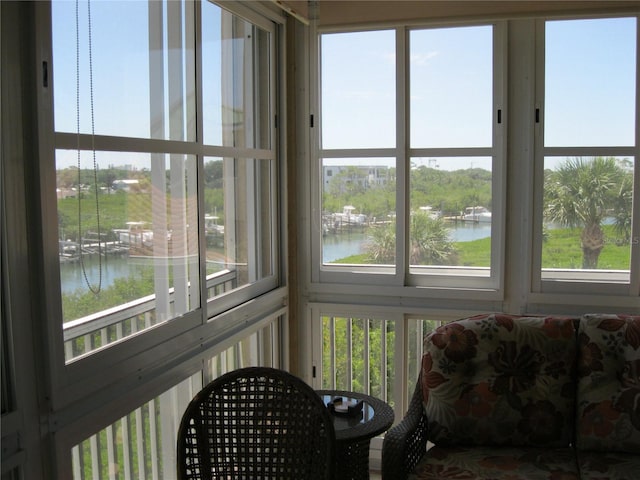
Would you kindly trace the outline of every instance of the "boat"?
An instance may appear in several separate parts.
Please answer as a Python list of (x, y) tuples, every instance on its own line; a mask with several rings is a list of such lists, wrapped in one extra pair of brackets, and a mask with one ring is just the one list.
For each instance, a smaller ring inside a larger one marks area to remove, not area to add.
[(339, 224), (358, 225), (365, 225), (367, 217), (363, 214), (359, 214), (355, 213), (355, 207), (351, 205), (347, 205), (343, 207), (343, 212), (334, 214), (335, 221), (337, 227)]
[(121, 244), (133, 246), (140, 246), (151, 247), (153, 243), (153, 232), (151, 229), (145, 228), (148, 223), (149, 222), (137, 221), (138, 222), (131, 221), (126, 222), (127, 228), (123, 229), (113, 229), (114, 233)]
[(462, 216), (464, 221), (480, 223), (490, 223), (492, 218), (492, 214), (486, 207), (480, 206), (473, 206), (471, 207), (466, 207), (464, 212)]
[(422, 206), (418, 208), (420, 209), (419, 210), (433, 219), (437, 219), (441, 217), (442, 216), (442, 212), (438, 210), (433, 210), (433, 206)]

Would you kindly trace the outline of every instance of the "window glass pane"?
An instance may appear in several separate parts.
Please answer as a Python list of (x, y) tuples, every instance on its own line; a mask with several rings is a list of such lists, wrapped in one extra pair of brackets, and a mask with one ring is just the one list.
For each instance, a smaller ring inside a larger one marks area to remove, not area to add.
[(562, 21), (550, 21), (546, 23), (545, 44), (545, 146), (587, 146), (634, 145), (635, 133), (636, 64), (636, 20), (632, 18), (615, 18)]
[(207, 157), (204, 164), (205, 178), (205, 226), (207, 249), (207, 272), (208, 298), (212, 298), (239, 287), (261, 280), (274, 274), (274, 216), (275, 194), (272, 186), (274, 179), (274, 161), (264, 160), (222, 158), (213, 158)]
[(544, 186), (544, 214), (542, 252), (543, 279), (588, 280), (600, 280), (629, 282), (630, 257), (632, 241), (631, 232), (633, 185), (633, 159), (609, 157), (577, 157), (573, 158), (547, 157), (545, 161)]
[(241, 147), (270, 148), (270, 95), (270, 33), (265, 31), (209, 2), (202, 2), (203, 65), (203, 136), (205, 144)]
[(396, 128), (395, 39), (395, 31), (385, 31), (326, 34), (321, 36), (322, 147), (326, 149), (347, 148), (369, 148), (394, 147), (396, 143), (395, 132)]
[(493, 63), (492, 26), (418, 30), (410, 32), (410, 124), (411, 144), (412, 148), (445, 147), (490, 147), (492, 143)]
[[(68, 349), (67, 360), (143, 329), (178, 316), (199, 307), (199, 286), (196, 178), (196, 161), (194, 156), (132, 153), (96, 152), (94, 157), (99, 168), (93, 169), (93, 152), (81, 151), (79, 164), (76, 151), (58, 150), (56, 154), (59, 251), (64, 326)], [(77, 337), (78, 332), (93, 332), (95, 326), (95, 334)], [(121, 314), (126, 309), (134, 309), (130, 316)]]
[(322, 167), (323, 195), (322, 206), (323, 264), (359, 264), (394, 265), (395, 257), (396, 174), (395, 169), (395, 159), (385, 158), (365, 158), (361, 159), (324, 159)]
[(491, 266), (492, 205), (492, 159), (488, 157), (472, 157), (464, 158), (441, 157), (428, 159), (412, 157), (410, 173), (410, 266), (484, 267), (484, 275), (490, 274), (486, 268)]
[(54, 105), (56, 131), (117, 136), (195, 141), (195, 101), (193, 11), (192, 3), (170, 1), (149, 3), (124, 1), (96, 2), (78, 2), (78, 26), (76, 30), (76, 2), (54, 1), (52, 5)]

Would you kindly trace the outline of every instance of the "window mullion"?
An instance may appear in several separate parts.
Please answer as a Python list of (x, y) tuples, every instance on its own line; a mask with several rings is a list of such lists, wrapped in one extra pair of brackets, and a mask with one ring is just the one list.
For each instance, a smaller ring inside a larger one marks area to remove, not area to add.
[(409, 181), (409, 162), (408, 151), (410, 144), (408, 125), (409, 121), (409, 65), (408, 60), (409, 34), (407, 29), (400, 27), (396, 29), (396, 172), (396, 284), (403, 285), (407, 276), (409, 267), (409, 257), (407, 253), (409, 247), (408, 240), (410, 182)]
[[(636, 75), (635, 90), (636, 94), (635, 103), (635, 137), (634, 170), (632, 207), (633, 219), (632, 223), (631, 240), (630, 277), (630, 296), (640, 296), (640, 75), (638, 75), (636, 67)], [(640, 64), (640, 15), (636, 17), (636, 66)]]

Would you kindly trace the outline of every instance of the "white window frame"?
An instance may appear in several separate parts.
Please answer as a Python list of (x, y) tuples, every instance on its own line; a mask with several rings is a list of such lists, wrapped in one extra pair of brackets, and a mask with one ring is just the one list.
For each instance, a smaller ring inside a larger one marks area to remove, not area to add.
[[(505, 154), (506, 150), (506, 23), (501, 21), (481, 21), (472, 23), (432, 24), (425, 26), (395, 26), (396, 66), (396, 147), (373, 149), (339, 149), (323, 150), (320, 144), (322, 113), (312, 136), (313, 167), (311, 171), (311, 212), (314, 217), (311, 222), (311, 249), (312, 253), (311, 280), (322, 291), (322, 285), (335, 284), (375, 285), (392, 295), (399, 290), (403, 290), (403, 295), (424, 295), (424, 291), (409, 293), (402, 287), (411, 286), (438, 289), (441, 298), (443, 289), (469, 289), (472, 297), (497, 300), (503, 296), (504, 249), (506, 182)], [(493, 112), (492, 147), (480, 148), (409, 148), (409, 93), (408, 66), (409, 34), (412, 30), (428, 28), (451, 28), (469, 26), (491, 26), (493, 30)], [(491, 243), (491, 268), (479, 269), (448, 267), (409, 267), (407, 252), (409, 214), (408, 165), (412, 156), (492, 156), (492, 183), (493, 215)], [(322, 158), (367, 158), (396, 158), (396, 214), (398, 221), (396, 237), (396, 268), (371, 265), (323, 265), (320, 219), (323, 175)], [(389, 30), (389, 27), (361, 29), (321, 29), (312, 38), (312, 64), (317, 66), (312, 82), (315, 99), (314, 103), (321, 111), (320, 62), (320, 36), (326, 33)], [(502, 114), (502, 122), (498, 125), (494, 117), (499, 109)], [(483, 271), (482, 276), (478, 276), (478, 270)]]
[[(41, 333), (48, 350), (42, 354), (47, 358), (50, 408), (55, 413), (51, 425), (52, 432), (82, 413), (73, 407), (78, 401), (88, 403), (111, 385), (120, 385), (120, 391), (151, 381), (158, 364), (176, 366), (190, 354), (211, 347), (216, 341), (250, 326), (264, 316), (279, 312), (286, 303), (283, 271), (278, 262), (284, 257), (282, 237), (283, 229), (279, 219), (285, 218), (282, 199), (286, 193), (277, 186), (283, 183), (282, 143), (285, 137), (284, 128), (275, 128), (275, 118), (282, 109), (285, 101), (276, 94), (282, 90), (276, 79), (284, 73), (284, 66), (280, 64), (284, 51), (281, 32), (286, 21), (281, 12), (258, 5), (252, 7), (236, 2), (220, 2), (220, 7), (268, 31), (271, 35), (269, 51), (271, 65), (270, 78), (269, 121), (272, 122), (270, 148), (238, 148), (202, 144), (202, 116), (197, 114), (196, 141), (182, 141), (121, 137), (80, 135), (81, 148), (111, 151), (193, 155), (197, 158), (200, 306), (183, 315), (112, 344), (81, 359), (65, 364), (62, 312), (57, 244), (57, 203), (55, 199), (56, 173), (54, 151), (60, 148), (76, 149), (76, 134), (55, 133), (53, 118), (53, 93), (50, 79), (48, 87), (39, 83), (37, 94), (40, 161), (39, 187), (41, 192), (40, 213), (42, 228), (43, 275), (42, 284), (46, 322)], [(207, 301), (206, 288), (203, 181), (203, 157), (234, 158), (247, 158), (272, 162), (270, 181), (274, 199), (271, 208), (271, 257), (272, 273), (261, 280)], [(43, 2), (35, 6), (38, 53), (38, 72), (42, 64), (53, 65), (51, 3)], [(195, 57), (186, 75), (201, 71), (201, 2), (194, 1), (194, 24), (186, 27), (195, 29)], [(196, 110), (202, 111), (202, 86), (196, 78)], [(117, 389), (111, 389), (107, 397), (116, 395)]]
[[(627, 274), (611, 270), (545, 269), (543, 271), (553, 274), (546, 278), (542, 277), (543, 208), (533, 208), (533, 247), (531, 287), (533, 301), (539, 301), (554, 294), (581, 294), (590, 293), (598, 296), (618, 295), (624, 297), (640, 297), (640, 105), (640, 75), (637, 71), (640, 60), (640, 15), (613, 14), (586, 17), (582, 16), (557, 18), (549, 17), (536, 20), (535, 61), (535, 107), (539, 121), (534, 123), (534, 205), (542, 207), (544, 191), (544, 157), (606, 156), (625, 157), (634, 158), (633, 202), (632, 206), (633, 212), (629, 280), (626, 279)], [(544, 146), (545, 98), (545, 40), (546, 22), (558, 20), (579, 20), (603, 18), (636, 18), (636, 88), (635, 109), (635, 146), (549, 147)]]

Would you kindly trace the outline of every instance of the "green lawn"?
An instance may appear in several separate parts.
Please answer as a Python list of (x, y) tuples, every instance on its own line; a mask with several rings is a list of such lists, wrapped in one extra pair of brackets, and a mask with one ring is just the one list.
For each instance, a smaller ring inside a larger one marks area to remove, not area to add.
[[(542, 249), (542, 268), (553, 268), (578, 269), (582, 268), (582, 251), (580, 245), (580, 238), (581, 228), (567, 229), (548, 229)], [(599, 257), (598, 268), (609, 270), (628, 270), (630, 265), (630, 247), (628, 243), (624, 243), (615, 233), (612, 226), (603, 227), (607, 241)], [(488, 267), (490, 263), (490, 238), (485, 238), (467, 242), (456, 242), (455, 246), (458, 252), (458, 265), (474, 267)], [(367, 264), (371, 263), (368, 259), (367, 254), (357, 254), (337, 260), (332, 263), (349, 264)]]

